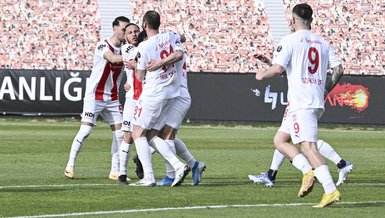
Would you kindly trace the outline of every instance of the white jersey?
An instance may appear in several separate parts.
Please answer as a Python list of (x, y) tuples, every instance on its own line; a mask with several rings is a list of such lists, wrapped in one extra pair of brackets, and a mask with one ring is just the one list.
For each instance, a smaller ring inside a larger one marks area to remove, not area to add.
[(178, 75), (177, 73), (179, 79), (181, 92), (180, 91), (180, 96), (182, 97), (186, 97), (190, 98), (190, 95), (188, 89), (187, 71), (186, 62), (187, 55), (185, 54), (183, 54), (183, 59), (175, 63), (178, 71)]
[(324, 93), (326, 81), (327, 71), (330, 68), (337, 66), (341, 64), (340, 60), (336, 55), (334, 51), (324, 39), (308, 30), (301, 30), (293, 33), (282, 38), (280, 43), (275, 52), (273, 64), (278, 64), (286, 68), (288, 83), (288, 98), (290, 102), (290, 111), (294, 111), (298, 109), (319, 108), (324, 109)]
[(120, 55), (121, 51), (120, 47), (115, 47), (108, 38), (97, 43), (94, 54), (92, 71), (90, 77), (87, 81), (85, 95), (85, 99), (91, 99), (101, 101), (105, 101), (118, 100), (118, 88), (120, 83), (121, 77), (121, 70), (123, 66), (123, 63), (111, 63), (107, 61), (104, 57), (105, 52), (109, 50), (116, 55)]
[[(138, 81), (135, 75), (135, 70), (133, 69), (128, 69), (124, 67), (127, 79), (127, 83), (131, 86), (130, 90), (126, 92), (126, 98), (130, 98), (135, 100), (139, 100), (138, 99), (142, 91), (142, 82)], [(138, 51), (137, 47), (131, 44), (128, 43), (122, 46), (122, 52), (123, 60), (133, 60), (137, 57)]]
[[(170, 99), (176, 97), (180, 94), (178, 77), (175, 75), (177, 71), (175, 63), (170, 65), (164, 66), (153, 71), (147, 71), (143, 83), (143, 90), (140, 98)], [(172, 32), (163, 32), (149, 38), (145, 41), (139, 44), (138, 49), (138, 59), (137, 70), (145, 70), (150, 60), (159, 60), (166, 57), (170, 54), (177, 50), (183, 50), (179, 37), (176, 33)]]

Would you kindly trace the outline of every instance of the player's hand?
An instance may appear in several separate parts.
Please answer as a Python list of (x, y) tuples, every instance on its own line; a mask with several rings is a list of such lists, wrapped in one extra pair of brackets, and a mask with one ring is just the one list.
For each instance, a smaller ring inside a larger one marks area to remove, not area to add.
[(131, 87), (127, 81), (124, 85), (124, 89), (127, 93), (131, 88)]
[(257, 71), (255, 76), (256, 80), (263, 80), (263, 77), (262, 72), (259, 72)]
[(126, 68), (131, 69), (135, 69), (136, 67), (136, 61), (134, 60), (124, 60), (123, 62), (126, 67)]
[(161, 60), (155, 61), (157, 60), (150, 60), (148, 63), (148, 65), (146, 70), (149, 71), (153, 71), (163, 66), (163, 64)]
[(271, 60), (267, 57), (264, 55), (260, 54), (256, 54), (252, 56), (254, 56), (254, 58), (255, 58), (263, 63), (270, 65), (271, 65)]

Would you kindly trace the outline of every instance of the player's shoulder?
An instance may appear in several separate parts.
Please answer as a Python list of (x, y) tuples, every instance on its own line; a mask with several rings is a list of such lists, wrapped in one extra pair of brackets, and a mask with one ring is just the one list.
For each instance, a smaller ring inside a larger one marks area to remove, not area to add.
[(96, 49), (101, 51), (102, 50), (106, 48), (107, 46), (108, 48), (108, 44), (106, 39), (104, 39), (100, 41), (97, 43)]
[(122, 51), (126, 53), (128, 53), (133, 50), (135, 50), (136, 47), (133, 45), (129, 43), (127, 43), (122, 46)]

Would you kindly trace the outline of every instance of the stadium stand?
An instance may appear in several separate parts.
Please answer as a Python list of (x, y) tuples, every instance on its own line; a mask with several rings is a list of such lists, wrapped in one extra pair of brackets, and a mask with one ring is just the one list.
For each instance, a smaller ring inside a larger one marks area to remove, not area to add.
[(6, 1), (1, 1), (1, 22), (2, 26), (0, 38), (1, 43), (0, 52), (1, 67), (8, 69), (30, 69), (87, 70), (92, 67), (92, 62), (94, 47), (99, 39), (100, 21), (97, 15), (98, 7), (96, 0), (66, 1), (62, 0), (54, 1), (50, 0), (36, 1), (16, 1), (8, 0)]
[[(130, 0), (132, 19), (139, 24), (144, 11), (154, 9), (160, 12), (162, 16), (163, 28), (175, 30), (187, 37), (186, 50), (189, 56), (188, 61), (189, 70), (195, 72), (239, 72), (243, 73), (252, 72), (267, 67), (256, 62), (252, 55), (256, 53), (262, 53), (272, 57), (273, 43), (265, 7), (262, 0), (207, 0), (203, 1), (189, 0), (184, 1), (178, 0), (163, 1), (155, 0), (142, 1), (138, 0)], [(98, 0), (65, 1), (61, 0), (23, 1), (1, 0), (1, 15), (0, 52), (1, 68), (12, 69), (43, 69), (74, 70), (90, 70), (92, 66), (92, 59), (94, 47), (100, 38), (100, 19), (98, 13)], [(342, 59), (346, 74), (373, 75), (385, 75), (385, 8), (385, 4), (380, 0), (361, 1), (349, 0), (325, 0), (321, 1), (311, 0), (307, 2), (314, 8), (314, 18), (313, 27), (315, 31), (327, 38), (335, 48), (337, 52)], [(283, 0), (283, 7), (289, 19), (291, 8), (300, 1)]]
[[(330, 43), (334, 46), (337, 52), (342, 59), (345, 70), (347, 74), (367, 75), (385, 75), (385, 31), (385, 3), (381, 0), (366, 0), (362, 1), (350, 0), (324, 0), (320, 2), (315, 0), (306, 1), (314, 9), (314, 15), (313, 26), (316, 32), (328, 39)], [(284, 0), (286, 7), (287, 18), (291, 15), (291, 8), (299, 2)]]

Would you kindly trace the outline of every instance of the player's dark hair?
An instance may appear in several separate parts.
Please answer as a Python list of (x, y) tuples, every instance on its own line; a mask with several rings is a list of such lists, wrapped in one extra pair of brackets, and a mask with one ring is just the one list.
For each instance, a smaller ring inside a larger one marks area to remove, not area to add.
[(147, 37), (147, 35), (145, 31), (144, 30), (140, 32), (138, 36), (138, 43), (140, 43), (146, 39)]
[(151, 10), (146, 12), (143, 18), (143, 22), (146, 22), (149, 28), (152, 29), (156, 30), (159, 29), (160, 23), (160, 16), (158, 12)]
[(127, 24), (127, 26), (125, 28), (126, 31), (127, 27), (131, 26), (135, 26), (139, 28), (140, 30), (140, 27), (136, 24), (135, 23), (131, 23)]
[(303, 4), (298, 4), (293, 8), (292, 13), (297, 15), (301, 18), (305, 20), (311, 20), (312, 18), (313, 12), (312, 7), (305, 3), (301, 3)]
[(116, 17), (114, 21), (112, 23), (112, 27), (117, 26), (119, 26), (120, 22), (123, 22), (130, 23), (130, 21), (127, 17), (123, 16), (118, 16), (120, 17)]

